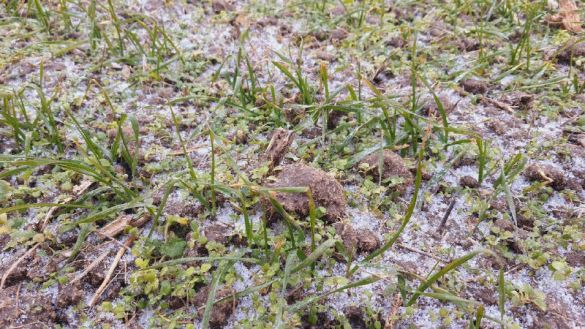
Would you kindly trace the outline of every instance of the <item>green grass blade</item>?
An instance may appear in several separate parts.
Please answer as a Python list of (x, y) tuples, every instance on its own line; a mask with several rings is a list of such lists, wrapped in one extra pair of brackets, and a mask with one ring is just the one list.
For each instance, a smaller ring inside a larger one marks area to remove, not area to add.
[(295, 259), (295, 253), (289, 253), (285, 265), (284, 272), (283, 276), (281, 280), (281, 289), (277, 307), (275, 325), (275, 327), (280, 329), (285, 327), (285, 323), (283, 319), (285, 314), (286, 296), (287, 286), (289, 279), (291, 273), (292, 265)]
[(141, 207), (145, 205), (139, 201), (143, 199), (139, 197), (129, 202), (111, 207), (101, 211), (95, 213), (87, 217), (76, 222), (78, 225), (82, 224), (95, 222), (100, 220), (110, 215), (111, 214), (126, 210)]
[(380, 278), (376, 276), (372, 276), (359, 280), (322, 294), (312, 296), (305, 299), (296, 303), (289, 307), (289, 312), (293, 313), (298, 311), (306, 307), (315, 302), (325, 298), (333, 294), (349, 289), (367, 285), (374, 283), (380, 280)]
[(214, 274), (210, 288), (202, 320), (201, 325), (201, 329), (208, 329), (216, 294), (219, 287), (219, 283), (221, 279), (227, 270), (229, 266), (227, 265), (232, 262), (225, 261), (221, 261), (217, 269)]
[(29, 209), (34, 208), (52, 207), (69, 208), (90, 208), (94, 207), (90, 205), (74, 204), (69, 204), (49, 203), (38, 203), (34, 204), (22, 204), (14, 206), (4, 208), (0, 208), (0, 214)]
[(295, 273), (310, 265), (319, 259), (323, 254), (331, 249), (335, 244), (338, 241), (334, 239), (329, 239), (323, 243), (318, 247), (302, 261), (294, 267), (290, 272)]
[(259, 260), (254, 258), (248, 258), (236, 256), (219, 256), (215, 257), (189, 257), (179, 258), (159, 263), (153, 265), (148, 267), (154, 269), (162, 268), (167, 266), (171, 266), (190, 263), (195, 262), (202, 262), (225, 261), (231, 261), (249, 263), (255, 264), (259, 263)]
[(451, 271), (457, 268), (480, 253), (487, 252), (483, 248), (472, 252), (457, 259), (448, 264), (420, 285), (417, 289), (413, 295), (406, 304), (406, 306), (410, 306), (414, 304), (414, 303), (423, 292), (433, 284), (445, 275)]

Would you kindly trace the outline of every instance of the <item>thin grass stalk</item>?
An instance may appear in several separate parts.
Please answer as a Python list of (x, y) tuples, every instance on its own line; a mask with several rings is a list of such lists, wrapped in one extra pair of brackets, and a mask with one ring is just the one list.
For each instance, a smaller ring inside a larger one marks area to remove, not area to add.
[(215, 179), (216, 168), (215, 151), (215, 134), (211, 128), (209, 130), (209, 135), (211, 147), (211, 184), (210, 184), (212, 204), (212, 214), (215, 215), (216, 213), (216, 202)]

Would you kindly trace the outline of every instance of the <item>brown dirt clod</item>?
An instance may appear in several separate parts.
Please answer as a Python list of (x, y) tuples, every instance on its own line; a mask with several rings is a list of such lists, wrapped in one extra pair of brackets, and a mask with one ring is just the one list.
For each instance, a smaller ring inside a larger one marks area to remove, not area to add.
[(380, 246), (380, 241), (376, 235), (372, 231), (368, 229), (355, 229), (350, 224), (340, 222), (333, 225), (338, 235), (341, 236), (344, 245), (347, 250), (354, 250), (360, 252), (370, 252), (375, 250)]
[[(384, 150), (383, 157), (382, 180), (386, 180), (392, 178), (401, 178), (402, 182), (395, 186), (397, 191), (401, 194), (405, 192), (407, 188), (413, 184), (413, 176), (400, 156), (392, 151)], [(375, 153), (364, 158), (360, 165), (366, 163), (368, 166), (367, 174), (371, 174), (375, 179), (379, 179), (379, 173), (380, 153)]]
[(477, 94), (485, 94), (488, 90), (488, 86), (486, 82), (484, 81), (479, 80), (475, 79), (469, 79), (461, 81), (461, 85), (465, 91), (470, 93)]
[(480, 186), (479, 182), (474, 178), (470, 176), (463, 176), (462, 178), (461, 176), (460, 182), (459, 182), (462, 187), (472, 188), (476, 188)]
[(212, 241), (224, 244), (224, 243), (228, 242), (229, 236), (229, 228), (223, 225), (219, 224), (212, 224), (204, 229), (204, 234), (206, 238), (210, 241)]
[(526, 168), (524, 173), (526, 177), (530, 180), (535, 181), (547, 182), (551, 187), (557, 191), (562, 190), (566, 187), (568, 182), (563, 172), (559, 169), (553, 167), (553, 166), (545, 164), (543, 165), (535, 164), (531, 164)]
[[(322, 170), (316, 169), (301, 163), (284, 166), (276, 178), (275, 182), (268, 185), (268, 187), (308, 187), (311, 191), (316, 207), (324, 207), (327, 211), (324, 218), (331, 222), (337, 221), (343, 217), (347, 203), (343, 188), (337, 181)], [(309, 212), (309, 201), (306, 193), (284, 193), (279, 192), (274, 194), (275, 199), (282, 204), (285, 210), (303, 216), (307, 216)]]
[(233, 5), (229, 2), (225, 0), (213, 0), (212, 3), (212, 9), (215, 14), (219, 14), (223, 11), (233, 11), (234, 9)]
[(557, 59), (560, 63), (567, 64), (578, 58), (585, 57), (585, 42), (581, 42), (567, 46), (563, 46), (559, 51), (556, 56)]

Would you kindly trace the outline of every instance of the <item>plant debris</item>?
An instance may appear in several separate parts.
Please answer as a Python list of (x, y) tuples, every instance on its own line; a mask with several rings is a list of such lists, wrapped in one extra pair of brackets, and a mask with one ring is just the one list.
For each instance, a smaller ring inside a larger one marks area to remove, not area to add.
[(279, 128), (274, 131), (264, 154), (264, 158), (269, 162), (270, 168), (274, 168), (274, 167), (279, 165), (295, 138), (295, 134), (291, 131), (287, 131), (283, 129)]
[(583, 31), (583, 29), (579, 13), (579, 9), (573, 0), (559, 0), (559, 7), (558, 14), (550, 15), (545, 18), (547, 23), (554, 26), (561, 26), (567, 30), (571, 32), (578, 33)]

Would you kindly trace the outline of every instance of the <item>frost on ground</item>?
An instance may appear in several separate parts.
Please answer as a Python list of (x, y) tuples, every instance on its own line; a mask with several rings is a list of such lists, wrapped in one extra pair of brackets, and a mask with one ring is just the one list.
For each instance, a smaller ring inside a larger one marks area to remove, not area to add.
[[(447, 3), (428, 0), (404, 3), (389, 1), (81, 1), (9, 2), (0, 7), (0, 276), (0, 326), (36, 328), (41, 322), (61, 327), (241, 327), (466, 328), (580, 328), (585, 322), (585, 243), (585, 116), (584, 112), (585, 44), (570, 32), (547, 25), (540, 18), (555, 11), (541, 2)], [(305, 194), (283, 197), (283, 193), (307, 193), (303, 186), (282, 186), (277, 179), (290, 168), (304, 168), (337, 189), (313, 188), (314, 209)], [(279, 155), (280, 165), (267, 163), (263, 155), (278, 128), (297, 137)], [(335, 192), (342, 200), (334, 210), (327, 201)], [(79, 196), (74, 191), (86, 181), (94, 183)], [(88, 305), (97, 294), (97, 305)]]

